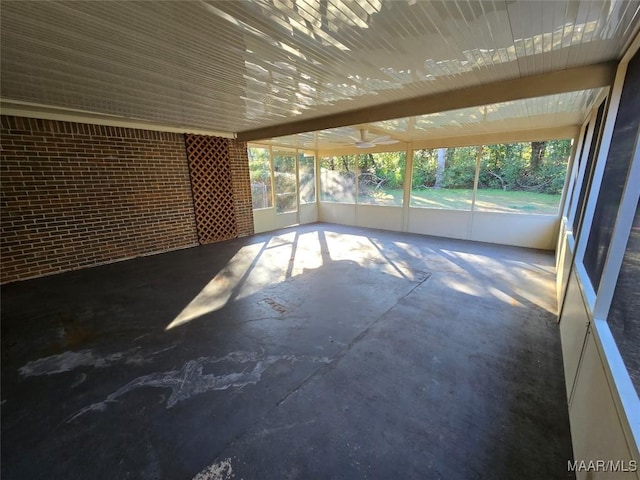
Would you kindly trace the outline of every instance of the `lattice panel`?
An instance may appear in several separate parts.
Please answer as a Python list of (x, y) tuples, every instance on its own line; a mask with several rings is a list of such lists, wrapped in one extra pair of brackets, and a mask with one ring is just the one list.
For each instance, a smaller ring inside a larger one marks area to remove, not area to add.
[(234, 206), (234, 196), (230, 163), (228, 140), (224, 138), (186, 134), (185, 138), (189, 169), (191, 180), (198, 236), (200, 244), (210, 243), (237, 237), (237, 225)]

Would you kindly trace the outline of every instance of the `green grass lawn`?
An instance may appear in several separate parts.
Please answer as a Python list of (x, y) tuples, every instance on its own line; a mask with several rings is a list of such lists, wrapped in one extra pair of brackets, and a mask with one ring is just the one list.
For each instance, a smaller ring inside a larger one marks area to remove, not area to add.
[[(534, 192), (512, 191), (506, 191), (495, 189), (480, 189), (476, 196), (475, 210), (480, 211), (523, 213), (556, 215), (561, 196)], [(446, 189), (435, 189), (413, 190), (411, 194), (411, 206), (444, 209), (456, 209), (469, 210), (471, 207), (472, 189)], [(359, 197), (358, 202), (362, 204), (391, 205), (402, 205), (403, 190), (379, 189), (368, 195)]]

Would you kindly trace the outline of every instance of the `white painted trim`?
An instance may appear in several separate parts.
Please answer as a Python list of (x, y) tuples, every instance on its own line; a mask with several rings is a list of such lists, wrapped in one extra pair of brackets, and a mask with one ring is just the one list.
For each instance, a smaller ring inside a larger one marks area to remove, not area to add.
[(622, 64), (628, 64), (633, 57), (640, 49), (640, 23), (638, 23), (635, 28), (636, 31), (632, 41), (630, 43), (628, 48), (625, 52), (620, 62)]
[(299, 150), (297, 148), (287, 147), (275, 147), (276, 152), (293, 153), (294, 157), (294, 166), (295, 170), (294, 174), (296, 179), (296, 188), (295, 192), (296, 206), (295, 212), (277, 212), (276, 202), (275, 181), (274, 154), (273, 155), (274, 148), (272, 147), (270, 156), (271, 158), (271, 164), (272, 170), (271, 172), (273, 189), (272, 187), (274, 202), (273, 204), (276, 216), (287, 215), (289, 216), (295, 213), (296, 219), (295, 224), (300, 224), (299, 213), (300, 206), (299, 195), (298, 161), (298, 154)]
[(313, 202), (301, 202), (299, 179), (299, 155), (308, 156), (313, 155), (314, 159), (313, 165), (314, 171), (314, 183), (316, 183), (316, 176), (317, 178), (316, 170), (317, 156), (314, 150), (302, 149), (296, 149), (297, 178), (297, 189), (299, 206), (302, 205), (310, 205), (318, 202), (317, 189), (315, 197), (317, 199)]
[(212, 136), (233, 139), (237, 138), (235, 133), (181, 125), (171, 125), (141, 120), (91, 112), (87, 111), (47, 106), (33, 103), (10, 100), (0, 99), (0, 112), (4, 115), (88, 124), (155, 131), (175, 133), (183, 133)]
[(300, 224), (300, 208), (301, 204), (300, 197), (299, 171), (299, 157), (300, 149), (294, 149), (294, 166), (295, 170), (294, 174), (296, 183), (295, 187), (296, 189), (295, 193), (296, 203), (296, 215), (297, 223)]
[[(593, 312), (595, 304), (596, 293), (590, 281), (587, 271), (582, 262), (578, 263), (577, 260), (577, 253), (574, 257), (574, 268), (575, 268), (579, 283), (581, 287), (585, 301), (588, 307), (590, 315)], [(580, 245), (585, 242), (578, 242), (578, 250), (580, 249)]]
[(604, 266), (594, 308), (594, 318), (607, 319), (611, 301), (612, 301), (627, 245), (640, 195), (640, 184), (637, 180), (640, 176), (640, 132), (636, 135), (635, 150), (621, 198), (621, 202), (613, 229), (613, 233)]
[(568, 211), (570, 207), (570, 201), (575, 193), (573, 190), (576, 184), (578, 169), (580, 165), (578, 154), (582, 152), (583, 141), (588, 120), (587, 119), (580, 129), (576, 137), (574, 137), (574, 141), (569, 166), (568, 164), (562, 199), (561, 200), (561, 215), (568, 218)]
[(564, 252), (563, 251), (565, 240), (567, 234), (566, 230), (566, 226), (564, 217), (561, 217), (560, 221), (560, 225), (558, 235), (556, 240), (555, 257), (556, 277), (556, 281), (560, 270), (560, 266), (561, 258)]
[(320, 188), (320, 157), (319, 152), (315, 149), (315, 171), (316, 193), (316, 218), (320, 220), (320, 197), (321, 193)]
[(270, 171), (271, 185), (272, 207), (274, 211), (274, 215), (275, 213), (276, 206), (275, 187), (274, 169), (273, 158), (273, 150), (271, 146), (269, 146), (269, 157)]
[(569, 233), (567, 237), (567, 245), (572, 256), (573, 258), (575, 251), (575, 238), (572, 232), (569, 232)]
[[(507, 143), (512, 143), (573, 138), (577, 135), (581, 127), (577, 125), (563, 127), (529, 130), (507, 131), (497, 133), (477, 134), (449, 137), (443, 137), (427, 140), (415, 140), (410, 144), (397, 143), (394, 148), (400, 150), (407, 148), (414, 150), (437, 148), (446, 148)], [(342, 147), (331, 149), (319, 149), (319, 155), (326, 156), (357, 154), (364, 150), (353, 147)], [(390, 146), (378, 146), (365, 151), (369, 153), (381, 153), (390, 151)], [(261, 142), (249, 142), (254, 145)]]
[(580, 125), (573, 125), (563, 127), (532, 130), (506, 131), (497, 133), (479, 134), (450, 137), (443, 137), (435, 139), (414, 141), (414, 148), (419, 149), (423, 148), (454, 147), (508, 143), (514, 143), (549, 140), (557, 140), (575, 137), (580, 128)]
[(353, 146), (347, 146), (330, 149), (319, 149), (320, 154), (323, 156), (358, 155), (369, 153), (383, 153), (395, 151), (402, 151), (409, 147), (409, 143), (400, 142), (390, 145), (380, 145), (373, 147), (364, 149)]
[[(586, 171), (587, 159), (591, 151), (591, 146), (593, 135), (596, 134), (595, 127), (597, 116), (598, 105), (593, 109), (585, 126), (588, 128), (586, 137), (584, 137), (584, 142), (585, 148), (582, 149), (582, 153), (578, 167), (578, 175), (575, 182), (575, 186), (579, 189), (573, 193), (572, 204), (568, 206), (569, 210), (568, 214), (569, 223), (568, 228), (573, 232), (573, 225), (575, 218), (575, 216), (581, 214), (578, 211), (578, 203), (580, 192), (584, 178), (584, 176), (590, 174)], [(585, 192), (585, 199), (587, 194), (589, 192)], [(606, 116), (606, 110), (604, 114)]]
[(577, 279), (588, 309), (586, 313), (593, 333), (597, 352), (600, 358), (626, 441), (633, 458), (640, 458), (640, 400), (628, 372), (607, 321), (610, 308), (640, 195), (640, 185), (636, 180), (640, 174), (640, 136), (637, 132), (633, 156), (618, 210), (608, 253), (598, 287), (597, 295), (584, 266), (584, 256), (588, 240), (593, 224), (593, 219), (605, 169), (624, 85), (626, 79), (627, 65), (640, 48), (640, 36), (636, 36), (629, 51), (625, 55), (625, 61), (620, 64), (609, 100), (609, 104), (604, 123), (600, 147), (594, 170), (593, 180), (591, 186), (574, 258)]
[(571, 147), (571, 152), (569, 155), (569, 160), (567, 163), (567, 171), (564, 177), (564, 184), (562, 187), (562, 195), (560, 198), (560, 205), (558, 205), (558, 211), (562, 217), (565, 215), (568, 207), (569, 193), (573, 187), (574, 181), (574, 165), (578, 164), (576, 156), (580, 150), (578, 150), (578, 146), (580, 143), (583, 136), (584, 125), (573, 139)]
[(470, 209), (471, 213), (470, 221), (468, 227), (468, 237), (471, 238), (473, 230), (474, 216), (475, 206), (478, 188), (479, 182), (479, 175), (482, 157), (482, 152), (485, 144), (479, 144), (476, 148), (476, 162), (474, 178), (474, 185), (473, 189)]
[(409, 210), (411, 198), (413, 175), (413, 170), (414, 150), (411, 143), (408, 143), (406, 150), (405, 173), (404, 183), (403, 200), (402, 231), (407, 233), (409, 226)]

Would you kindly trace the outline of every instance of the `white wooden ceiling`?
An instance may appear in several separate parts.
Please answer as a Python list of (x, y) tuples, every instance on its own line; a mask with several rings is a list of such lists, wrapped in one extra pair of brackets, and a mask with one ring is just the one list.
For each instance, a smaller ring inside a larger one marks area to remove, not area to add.
[[(409, 143), (422, 144), (447, 139), (496, 134), (503, 132), (510, 132), (510, 137), (517, 138), (519, 133), (526, 139), (538, 131), (547, 136), (552, 129), (562, 129), (563, 135), (570, 130), (562, 128), (581, 124), (585, 116), (601, 93), (602, 89), (587, 90), (492, 104), (431, 114), (322, 130), (318, 131), (272, 138), (257, 143), (312, 150), (318, 149), (322, 151), (343, 150), (354, 141), (349, 137), (358, 136), (360, 128), (367, 130), (369, 138), (387, 134), (401, 144)], [(383, 151), (389, 146), (376, 149)]]
[[(235, 133), (324, 116), (472, 86), (531, 76), (619, 59), (638, 27), (640, 1), (446, 1), (312, 0), (120, 2), (96, 1), (45, 2), (2, 0), (1, 5), (1, 94), (2, 100), (104, 114), (167, 125)], [(579, 93), (560, 104), (554, 98), (502, 106), (500, 110), (527, 116), (552, 109), (551, 115), (574, 114)], [(400, 133), (406, 136), (437, 128), (464, 128), (452, 112), (438, 116), (419, 117)], [(494, 110), (474, 108), (477, 115), (494, 116)], [(402, 130), (401, 124), (386, 123), (376, 127)], [(558, 105), (567, 105), (568, 111), (558, 111)]]

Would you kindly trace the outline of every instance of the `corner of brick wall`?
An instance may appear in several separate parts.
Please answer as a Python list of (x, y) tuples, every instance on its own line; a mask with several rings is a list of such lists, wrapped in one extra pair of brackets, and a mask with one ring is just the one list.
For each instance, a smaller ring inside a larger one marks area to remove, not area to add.
[(237, 225), (237, 232), (239, 237), (246, 236), (254, 234), (254, 225), (249, 168), (248, 154), (246, 142), (240, 142), (236, 140), (230, 140), (229, 145), (229, 153), (234, 193), (235, 207), (235, 213)]
[(1, 255), (0, 284), (13, 281), (92, 266), (138, 256), (197, 245), (194, 210), (183, 135), (171, 133), (9, 116), (0, 116), (1, 230)]

